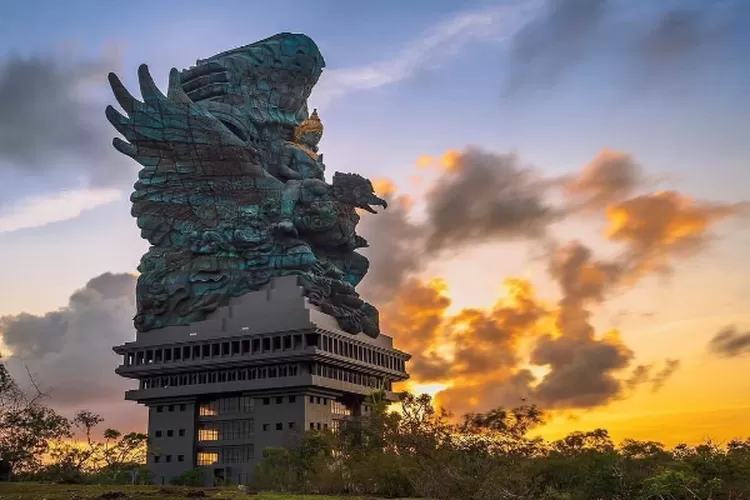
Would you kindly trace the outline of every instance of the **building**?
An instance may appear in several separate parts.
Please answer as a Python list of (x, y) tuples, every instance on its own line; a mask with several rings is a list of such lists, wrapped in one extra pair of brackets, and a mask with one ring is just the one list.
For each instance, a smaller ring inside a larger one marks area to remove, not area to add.
[(166, 484), (174, 477), (197, 466), (205, 467), (207, 481), (228, 480), (234, 484), (246, 483), (266, 447), (292, 445), (306, 429), (333, 429), (344, 419), (369, 412), (364, 399), (377, 389), (384, 388), (387, 400), (396, 401), (391, 383), (408, 379), (405, 366), (411, 355), (393, 348), (391, 337), (381, 335), (374, 339), (363, 334), (353, 335), (340, 330), (335, 319), (322, 313), (305, 298), (294, 276), (276, 278), (266, 290), (248, 293), (215, 312), (209, 320), (186, 326), (172, 327), (137, 333), (136, 340), (113, 348), (124, 360), (115, 373), (138, 381), (138, 388), (126, 392), (125, 398), (148, 406), (149, 467), (157, 484)]

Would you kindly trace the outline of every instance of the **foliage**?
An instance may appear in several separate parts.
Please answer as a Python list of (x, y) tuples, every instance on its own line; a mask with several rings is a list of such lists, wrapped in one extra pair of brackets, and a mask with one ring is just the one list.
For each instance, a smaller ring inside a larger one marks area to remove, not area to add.
[(203, 485), (205, 471), (200, 468), (195, 468), (184, 472), (170, 481), (172, 485), (181, 486), (185, 486), (198, 487)]
[(23, 391), (9, 373), (0, 356), (0, 459), (9, 464), (13, 474), (30, 471), (40, 466), (41, 457), (48, 451), (50, 441), (71, 437), (71, 423), (43, 403), (45, 396), (29, 373), (29, 378), (34, 391), (31, 395)]
[[(13, 474), (22, 479), (36, 479), (66, 483), (77, 483), (89, 481), (113, 484), (132, 483), (136, 474), (140, 482), (150, 480), (150, 476), (141, 465), (145, 461), (147, 446), (147, 435), (140, 433), (123, 434), (115, 429), (105, 429), (102, 441), (93, 440), (92, 432), (103, 420), (101, 416), (86, 410), (81, 410), (71, 419), (61, 416), (44, 404), (45, 396), (29, 373), (34, 392), (30, 395), (22, 390), (10, 374), (4, 364), (0, 361), (0, 458), (10, 464)], [(85, 444), (81, 446), (72, 441), (76, 431), (85, 435)]]
[(544, 423), (544, 413), (529, 405), (468, 415), (457, 421), (448, 414), (434, 408), (429, 397), (403, 394), (400, 413), (389, 413), (381, 402), (373, 400), (373, 411), (366, 416), (354, 418), (336, 432), (309, 431), (295, 449), (268, 449), (255, 474), (256, 487), (299, 493), (331, 493), (394, 497), (416, 496), (425, 498), (475, 500), (506, 499), (579, 500), (603, 499), (622, 500), (738, 499), (750, 496), (750, 439), (732, 441), (723, 447), (710, 442), (693, 447), (682, 444), (668, 451), (659, 442), (627, 440), (616, 446), (605, 429), (573, 433), (560, 440), (550, 442), (528, 437), (529, 432)]

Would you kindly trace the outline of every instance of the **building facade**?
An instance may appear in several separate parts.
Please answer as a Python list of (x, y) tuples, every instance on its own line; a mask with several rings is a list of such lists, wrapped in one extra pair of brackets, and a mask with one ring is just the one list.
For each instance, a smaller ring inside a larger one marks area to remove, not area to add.
[(197, 467), (204, 468), (207, 483), (221, 481), (242, 484), (248, 481), (265, 448), (294, 445), (305, 430), (334, 430), (344, 419), (369, 413), (366, 397), (379, 389), (384, 389), (388, 401), (397, 401), (391, 384), (408, 379), (406, 364), (411, 355), (394, 348), (392, 339), (384, 334), (374, 338), (361, 333), (354, 335), (341, 331), (335, 319), (322, 313), (305, 298), (295, 276), (274, 279), (267, 289), (242, 296), (215, 312), (209, 320), (185, 326), (169, 327), (137, 334), (136, 340), (113, 348), (124, 360), (115, 373), (137, 381), (138, 387), (126, 392), (125, 398), (148, 406), (149, 467), (157, 484), (167, 484), (172, 478)]

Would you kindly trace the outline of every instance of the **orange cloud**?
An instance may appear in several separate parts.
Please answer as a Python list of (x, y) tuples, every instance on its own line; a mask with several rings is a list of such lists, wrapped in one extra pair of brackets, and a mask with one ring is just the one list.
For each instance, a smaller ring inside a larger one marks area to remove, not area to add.
[(395, 183), (391, 179), (387, 178), (378, 178), (371, 181), (375, 192), (380, 196), (385, 198), (392, 197), (396, 193), (398, 189)]
[(638, 276), (646, 272), (667, 272), (671, 270), (670, 260), (677, 256), (688, 256), (703, 248), (710, 238), (713, 227), (719, 221), (746, 213), (747, 204), (730, 204), (699, 202), (675, 191), (665, 191), (657, 193), (639, 196), (611, 205), (606, 212), (608, 223), (605, 233), (607, 240), (625, 243), (627, 249), (630, 272)]

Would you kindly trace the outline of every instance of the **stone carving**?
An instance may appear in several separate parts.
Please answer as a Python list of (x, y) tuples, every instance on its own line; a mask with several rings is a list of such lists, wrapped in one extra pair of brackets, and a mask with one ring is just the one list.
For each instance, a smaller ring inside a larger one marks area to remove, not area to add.
[(108, 75), (113, 92), (125, 115), (108, 105), (105, 115), (125, 140), (114, 138), (114, 148), (142, 164), (132, 197), (132, 211), (143, 236), (151, 245), (138, 267), (136, 328), (141, 331), (203, 320), (218, 307), (227, 304), (230, 299), (261, 288), (276, 276), (297, 275), (307, 297), (324, 312), (337, 318), (342, 329), (352, 333), (363, 332), (374, 337), (379, 334), (378, 310), (360, 298), (355, 289), (368, 270), (368, 259), (355, 251), (368, 243), (356, 233), (359, 209), (375, 213), (374, 206), (386, 207), (386, 202), (376, 196), (370, 181), (356, 174), (335, 173), (329, 185), (324, 178), (325, 167), (317, 148), (324, 128), (316, 110), (309, 116), (306, 102), (325, 65), (317, 46), (306, 35), (283, 33), (258, 42), (213, 56), (184, 71), (171, 70), (166, 96), (157, 88), (145, 64), (138, 71), (142, 102), (132, 96), (113, 72)]

